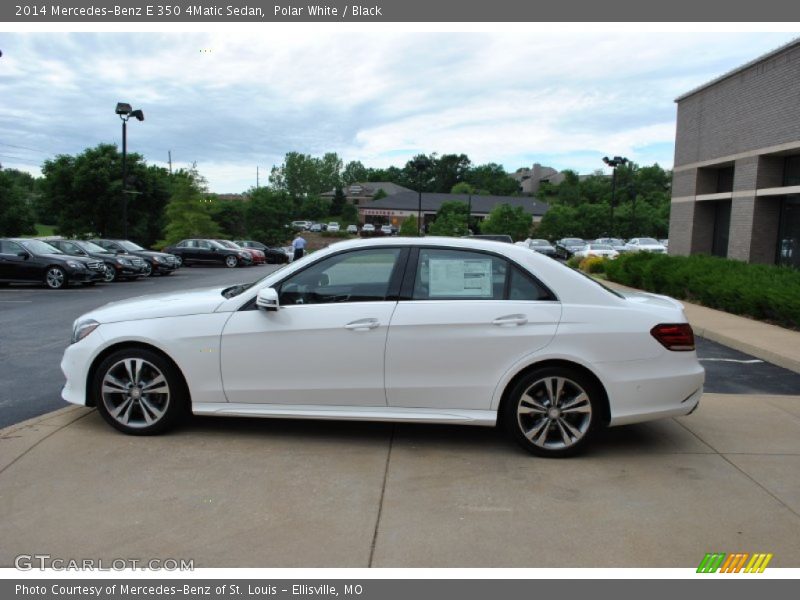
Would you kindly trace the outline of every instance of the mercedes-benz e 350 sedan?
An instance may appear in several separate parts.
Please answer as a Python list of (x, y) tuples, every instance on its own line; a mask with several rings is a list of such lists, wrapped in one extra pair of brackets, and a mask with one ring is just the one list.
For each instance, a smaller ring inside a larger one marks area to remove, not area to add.
[[(94, 406), (111, 425), (129, 434), (154, 434), (168, 429), (184, 411), (212, 415), (470, 424), (491, 426), (499, 421), (521, 445), (539, 456), (568, 456), (584, 448), (598, 428), (691, 413), (699, 403), (705, 374), (694, 352), (694, 337), (681, 305), (670, 298), (648, 294), (618, 294), (562, 264), (518, 246), (482, 240), (427, 237), (354, 240), (331, 245), (250, 284), (155, 295), (108, 304), (78, 318), (61, 366), (67, 378), (62, 397), (72, 403)], [(264, 361), (264, 349), (275, 351)]]

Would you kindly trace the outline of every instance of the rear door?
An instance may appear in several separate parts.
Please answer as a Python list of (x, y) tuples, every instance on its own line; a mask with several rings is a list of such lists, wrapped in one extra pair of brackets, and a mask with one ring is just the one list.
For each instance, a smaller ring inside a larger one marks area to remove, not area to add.
[(390, 325), (386, 351), (386, 377), (387, 401), (390, 406), (434, 408), (489, 409), (495, 388), (505, 373), (522, 358), (546, 346), (555, 334), (561, 316), (561, 306), (552, 293), (527, 272), (500, 256), (483, 252), (422, 247), (418, 251), (416, 270), (410, 263), (402, 295), (408, 298), (399, 302)]

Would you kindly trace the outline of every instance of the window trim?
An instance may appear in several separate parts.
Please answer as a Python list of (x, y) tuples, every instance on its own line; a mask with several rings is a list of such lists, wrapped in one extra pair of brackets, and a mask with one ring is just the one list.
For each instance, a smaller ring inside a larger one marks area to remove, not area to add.
[[(510, 273), (508, 269), (504, 284), (503, 299), (493, 299), (458, 297), (444, 297), (432, 299), (413, 299), (413, 291), (417, 273), (420, 267), (419, 254), (421, 249), (479, 253), (503, 260), (510, 266), (519, 270), (522, 276), (526, 277), (548, 294), (548, 299), (528, 300), (516, 300), (514, 301), (541, 302), (560, 302), (558, 297), (549, 286), (545, 285), (541, 280), (524, 267), (509, 257), (499, 253), (487, 250), (436, 245), (413, 246), (412, 255), (406, 269), (399, 300), (418, 302), (461, 301), (478, 301), (482, 302), (493, 301), (509, 301), (510, 279)], [(407, 268), (412, 265), (413, 259), (413, 268)]]

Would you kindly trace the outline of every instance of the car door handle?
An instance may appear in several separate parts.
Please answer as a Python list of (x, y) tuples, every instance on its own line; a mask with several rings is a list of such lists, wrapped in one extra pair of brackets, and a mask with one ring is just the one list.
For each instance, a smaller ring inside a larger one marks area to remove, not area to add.
[(526, 316), (521, 314), (514, 314), (512, 315), (508, 315), (494, 319), (492, 322), (493, 325), (498, 326), (518, 326), (526, 324), (528, 320)]
[(347, 329), (359, 331), (364, 331), (372, 329), (377, 328), (380, 324), (378, 320), (373, 318), (367, 318), (358, 320), (349, 323), (344, 326)]

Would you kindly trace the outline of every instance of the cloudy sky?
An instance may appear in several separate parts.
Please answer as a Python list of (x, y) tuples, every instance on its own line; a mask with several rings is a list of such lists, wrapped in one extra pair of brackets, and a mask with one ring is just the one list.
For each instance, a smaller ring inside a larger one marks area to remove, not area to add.
[(270, 168), (290, 150), (318, 155), (330, 150), (370, 166), (403, 165), (413, 154), (464, 152), (476, 163), (499, 162), (510, 171), (536, 162), (588, 173), (602, 166), (601, 156), (620, 153), (642, 164), (672, 165), (676, 96), (793, 39), (789, 33), (373, 33), (294, 32), (219, 33), (0, 33), (0, 164), (37, 173), (42, 160), (60, 153), (75, 153), (102, 142), (121, 144), (120, 124), (113, 111), (118, 100), (145, 110), (146, 122), (129, 124), (129, 150), (142, 153), (149, 162), (165, 165), (171, 149), (174, 166), (183, 167), (195, 161), (215, 192), (240, 192), (254, 185), (257, 165), (264, 183)]

